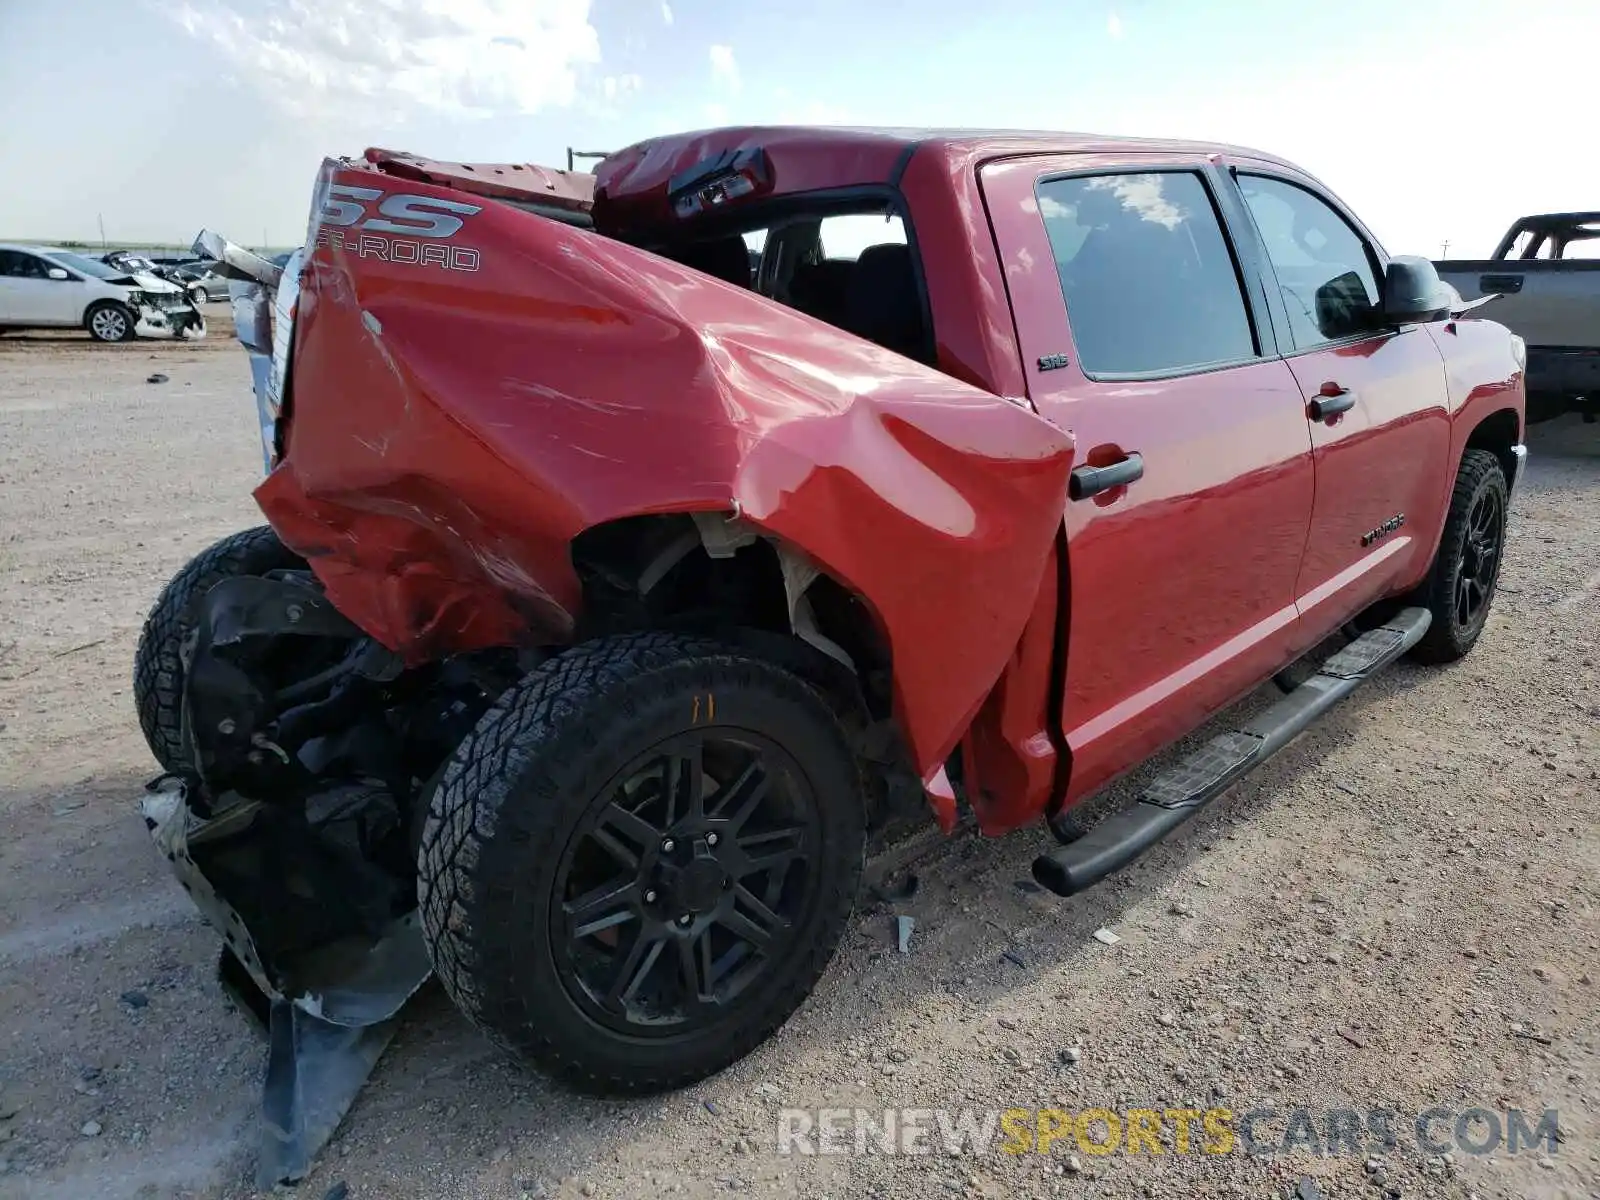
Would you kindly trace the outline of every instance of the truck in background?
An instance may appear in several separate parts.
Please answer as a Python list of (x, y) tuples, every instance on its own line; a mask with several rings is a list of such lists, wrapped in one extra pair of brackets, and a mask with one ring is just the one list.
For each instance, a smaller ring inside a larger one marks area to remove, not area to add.
[(1600, 211), (1532, 215), (1520, 218), (1508, 230), (1489, 259), (1442, 260), (1435, 264), (1440, 276), (1467, 300), (1498, 296), (1488, 315), (1522, 337), (1527, 345), (1527, 420), (1547, 420), (1569, 411), (1580, 412), (1586, 422), (1593, 422), (1600, 411)]

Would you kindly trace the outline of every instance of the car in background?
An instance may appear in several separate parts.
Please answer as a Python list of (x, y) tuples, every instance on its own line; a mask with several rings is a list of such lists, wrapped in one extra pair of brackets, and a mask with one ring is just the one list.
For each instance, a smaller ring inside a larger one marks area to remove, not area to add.
[(169, 267), (157, 263), (148, 256), (132, 251), (118, 251), (99, 255), (99, 260), (115, 270), (148, 274), (158, 278), (166, 278)]
[(133, 273), (142, 273), (174, 284), (185, 289), (194, 304), (204, 304), (227, 294), (226, 280), (213, 272), (203, 281), (197, 277), (194, 268), (200, 268), (203, 274), (207, 265), (198, 259), (180, 262), (170, 258), (155, 258), (133, 251), (116, 251), (104, 255), (99, 259), (116, 270)]
[(15, 244), (0, 244), (0, 333), (22, 329), (83, 327), (98, 342), (128, 341), (140, 336), (163, 337), (204, 336), (206, 322), (183, 287), (143, 272), (120, 270), (96, 259), (64, 249)]
[(1489, 297), (1495, 301), (1488, 315), (1522, 337), (1527, 345), (1528, 418), (1537, 422), (1575, 411), (1590, 423), (1600, 417), (1600, 211), (1524, 215), (1509, 228), (1490, 258), (1445, 260), (1435, 263), (1438, 274), (1467, 300)]
[(166, 278), (186, 288), (192, 300), (198, 304), (204, 304), (217, 300), (225, 300), (228, 296), (228, 279), (217, 271), (214, 263), (202, 259), (170, 266)]

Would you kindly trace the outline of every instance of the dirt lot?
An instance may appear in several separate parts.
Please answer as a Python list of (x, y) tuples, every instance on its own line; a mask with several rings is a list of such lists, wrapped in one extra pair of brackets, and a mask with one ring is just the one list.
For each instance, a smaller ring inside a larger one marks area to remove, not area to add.
[[(1394, 669), (1126, 876), (1066, 903), (1024, 884), (1043, 835), (944, 843), (920, 865), (910, 954), (895, 953), (889, 905), (863, 909), (819, 992), (773, 1043), (721, 1077), (680, 1095), (623, 1104), (573, 1097), (503, 1061), (430, 989), (300, 1195), (356, 1198), (711, 1195), (734, 1191), (783, 1196), (1418, 1196), (1589, 1197), (1600, 1195), (1600, 546), (1600, 428), (1565, 421), (1533, 430), (1530, 478), (1513, 505), (1513, 543), (1492, 624), (1476, 654), (1453, 670)], [(0, 340), (0, 963), (0, 1196), (51, 1198), (249, 1195), (250, 1141), (263, 1047), (211, 982), (217, 944), (166, 872), (134, 811), (141, 785), (156, 771), (139, 736), (128, 689), (133, 648), (147, 604), (191, 552), (256, 518), (248, 491), (261, 470), (244, 356), (216, 321), (207, 344), (99, 347), (73, 335)], [(1048, 1156), (778, 1155), (778, 1108), (1229, 1107), (1239, 1114), (1271, 1104), (1276, 1116), (1257, 1127), (1264, 1144), (1282, 1142), (1291, 1109), (1395, 1109), (1401, 1144), (1387, 1152), (1088, 1155), (1067, 1138)], [(1558, 1110), (1561, 1140), (1516, 1153), (1429, 1155), (1409, 1134), (1413, 1114), (1430, 1109)], [(1091, 938), (1103, 926), (1121, 935), (1114, 947)]]

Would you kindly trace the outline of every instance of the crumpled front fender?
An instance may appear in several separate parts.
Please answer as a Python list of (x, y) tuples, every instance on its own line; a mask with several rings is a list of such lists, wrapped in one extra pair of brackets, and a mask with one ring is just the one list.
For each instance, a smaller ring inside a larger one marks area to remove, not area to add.
[[(750, 292), (611, 239), (491, 204), (466, 222), (447, 265), (420, 265), (388, 243), (317, 225), (299, 299), (284, 459), (257, 490), (258, 501), (286, 543), (309, 560), (342, 613), (410, 660), (531, 638), (556, 644), (570, 636), (582, 599), (568, 547), (581, 531), (621, 518), (650, 513), (730, 511), (797, 548), (864, 599), (890, 644), (900, 722), (920, 772), (936, 772), (1005, 665), (1032, 607), (1065, 501), (1072, 440), (1022, 404), (986, 393)], [(333, 176), (373, 185), (373, 173), (328, 164)]]

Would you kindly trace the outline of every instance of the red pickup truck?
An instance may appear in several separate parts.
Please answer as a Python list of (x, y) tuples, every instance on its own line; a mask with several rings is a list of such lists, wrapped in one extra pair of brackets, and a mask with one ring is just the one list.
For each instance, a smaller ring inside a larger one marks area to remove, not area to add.
[[(1044, 886), (1069, 896), (1126, 864), (1399, 655), (1441, 664), (1467, 654), (1485, 627), (1524, 451), (1524, 346), (1498, 323), (1469, 316), (1425, 259), (1391, 257), (1329, 190), (1285, 160), (1224, 146), (1049, 134), (744, 128), (653, 139), (605, 158), (593, 178), (523, 166), (438, 163), (383, 151), (324, 164), (306, 248), (281, 269), (202, 234), (231, 275), (241, 337), (256, 356), (270, 471), (255, 494), (270, 524), (211, 547), (168, 586), (145, 627), (135, 682), (150, 747), (182, 786), (148, 811), (156, 835), (264, 994), (323, 1016), (381, 953), (406, 960), (399, 997), (432, 967), (460, 1008), (502, 1045), (580, 1085), (616, 1092), (670, 1088), (720, 1069), (768, 1037), (815, 985), (847, 923), (870, 842), (917, 811), (952, 830), (968, 812), (985, 835), (1046, 823), (1060, 838), (1034, 868)], [(1276, 675), (1287, 692), (1277, 705), (1161, 773), (1128, 808), (1084, 831), (1069, 816), (1077, 803)], [(332, 943), (360, 950), (330, 967)]]

